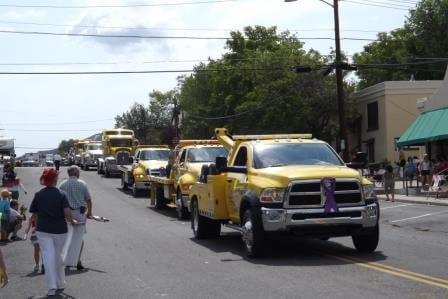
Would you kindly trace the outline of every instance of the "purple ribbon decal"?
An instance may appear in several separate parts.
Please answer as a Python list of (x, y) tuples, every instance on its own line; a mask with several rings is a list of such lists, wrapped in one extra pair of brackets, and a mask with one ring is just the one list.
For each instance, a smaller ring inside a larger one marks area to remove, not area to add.
[(334, 195), (335, 195), (336, 182), (335, 178), (326, 177), (321, 180), (321, 186), (324, 193), (326, 199), (324, 207), (324, 212), (327, 213), (339, 212)]

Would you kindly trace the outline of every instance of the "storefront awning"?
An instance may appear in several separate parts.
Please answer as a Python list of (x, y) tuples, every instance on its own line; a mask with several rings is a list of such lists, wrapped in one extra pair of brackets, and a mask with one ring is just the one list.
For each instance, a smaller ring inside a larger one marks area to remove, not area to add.
[(420, 115), (415, 121), (405, 132), (400, 138), (397, 143), (398, 147), (408, 146), (415, 145), (421, 145), (427, 142), (435, 141), (440, 140), (448, 140), (448, 107), (434, 111), (430, 111)]

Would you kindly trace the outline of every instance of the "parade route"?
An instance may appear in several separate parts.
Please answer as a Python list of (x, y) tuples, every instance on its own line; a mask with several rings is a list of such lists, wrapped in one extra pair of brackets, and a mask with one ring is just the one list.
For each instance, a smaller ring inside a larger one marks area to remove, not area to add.
[[(106, 217), (111, 221), (106, 223), (92, 221), (88, 223), (85, 248), (82, 261), (87, 269), (83, 272), (67, 271), (67, 287), (60, 298), (312, 298), (448, 298), (448, 275), (446, 258), (448, 254), (448, 207), (381, 201), (381, 238), (377, 251), (372, 254), (360, 254), (355, 251), (350, 238), (335, 238), (328, 241), (280, 238), (271, 241), (267, 251), (267, 256), (261, 259), (247, 259), (238, 233), (224, 228), (219, 240), (204, 240), (198, 241), (193, 239), (189, 221), (178, 221), (174, 210), (159, 211), (146, 207), (146, 197), (136, 198), (120, 189), (120, 180), (116, 178), (103, 178), (93, 171), (81, 171), (81, 178), (87, 182), (93, 199), (94, 214)], [(15, 241), (1, 247), (7, 262), (10, 281), (7, 288), (0, 290), (0, 298), (27, 298), (46, 293), (43, 275), (32, 273), (33, 266), (32, 247), (29, 241)], [(20, 202), (29, 206), (33, 193), (39, 189), (38, 179), (43, 168), (18, 168), (19, 175), (29, 191), (28, 195), (21, 194)], [(67, 177), (66, 168), (62, 168), (61, 178)], [(18, 236), (24, 236), (22, 229)]]

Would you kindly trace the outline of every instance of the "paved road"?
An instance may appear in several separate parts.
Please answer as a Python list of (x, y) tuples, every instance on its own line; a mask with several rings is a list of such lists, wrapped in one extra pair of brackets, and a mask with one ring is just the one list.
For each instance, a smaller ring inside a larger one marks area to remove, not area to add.
[[(192, 239), (189, 223), (176, 220), (174, 211), (169, 210), (160, 212), (146, 207), (145, 198), (136, 199), (119, 189), (120, 180), (103, 178), (92, 172), (82, 172), (82, 178), (88, 182), (94, 201), (94, 212), (112, 219), (109, 223), (89, 222), (84, 261), (89, 270), (85, 272), (69, 272), (67, 278), (67, 289), (61, 298), (278, 298), (448, 298), (448, 208), (422, 205), (407, 205), (400, 203), (382, 203), (381, 240), (377, 253), (369, 255), (358, 254), (354, 250), (350, 238), (339, 238), (325, 241), (279, 239), (270, 244), (268, 257), (257, 260), (246, 259), (238, 234), (226, 229), (219, 240), (196, 241)], [(29, 242), (17, 241), (2, 247), (9, 269), (10, 283), (6, 289), (0, 290), (0, 298), (25, 298), (46, 293), (43, 276), (32, 274), (33, 263), (32, 248)], [(39, 189), (38, 180), (41, 168), (21, 168), (19, 174), (31, 194)], [(32, 195), (22, 196), (20, 201), (29, 205)]]

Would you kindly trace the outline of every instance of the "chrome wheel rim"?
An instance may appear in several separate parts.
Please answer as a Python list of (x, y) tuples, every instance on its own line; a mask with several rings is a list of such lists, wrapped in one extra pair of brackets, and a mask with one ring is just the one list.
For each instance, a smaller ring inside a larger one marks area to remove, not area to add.
[(193, 225), (193, 229), (196, 234), (198, 230), (198, 228), (199, 214), (196, 202), (194, 205), (194, 210)]
[(243, 241), (245, 244), (248, 251), (251, 252), (253, 245), (253, 238), (254, 240), (253, 231), (253, 225), (251, 221), (252, 220), (246, 220), (242, 228), (242, 237)]

